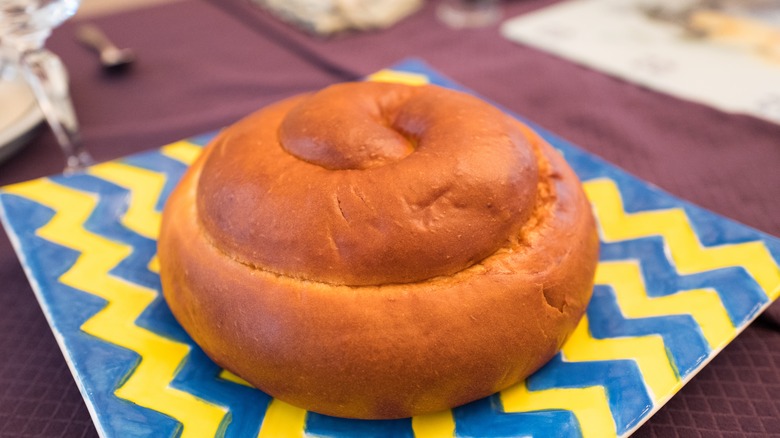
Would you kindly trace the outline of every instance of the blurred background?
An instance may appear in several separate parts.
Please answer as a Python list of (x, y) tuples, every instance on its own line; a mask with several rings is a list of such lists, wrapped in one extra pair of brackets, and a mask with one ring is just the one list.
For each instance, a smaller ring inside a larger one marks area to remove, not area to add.
[(80, 17), (85, 18), (103, 15), (115, 12), (134, 9), (147, 6), (169, 2), (180, 1), (178, 0), (82, 0), (80, 8), (75, 17)]

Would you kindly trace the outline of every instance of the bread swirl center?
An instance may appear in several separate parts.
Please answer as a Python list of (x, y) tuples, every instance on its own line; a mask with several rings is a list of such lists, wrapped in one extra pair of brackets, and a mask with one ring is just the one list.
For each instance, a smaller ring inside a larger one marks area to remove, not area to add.
[(419, 140), (402, 123), (405, 119), (398, 116), (408, 99), (414, 95), (412, 88), (399, 88), (390, 93), (367, 93), (347, 95), (344, 87), (331, 87), (311, 96), (288, 113), (280, 126), (279, 137), (281, 145), (286, 151), (303, 160), (332, 170), (365, 169), (381, 166), (403, 159), (414, 151)]

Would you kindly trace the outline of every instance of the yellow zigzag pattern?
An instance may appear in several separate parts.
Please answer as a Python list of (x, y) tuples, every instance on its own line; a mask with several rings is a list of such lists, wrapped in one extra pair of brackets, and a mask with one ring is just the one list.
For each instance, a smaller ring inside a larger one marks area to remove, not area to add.
[[(134, 321), (157, 296), (157, 292), (112, 276), (109, 271), (132, 253), (132, 248), (89, 232), (82, 225), (93, 211), (98, 201), (97, 196), (64, 187), (45, 179), (41, 179), (8, 187), (6, 191), (29, 199), (51, 208), (57, 212), (49, 223), (37, 230), (37, 236), (80, 252), (80, 256), (71, 268), (59, 278), (61, 283), (100, 297), (109, 303), (81, 326), (83, 331), (108, 342), (131, 350), (141, 355), (141, 360), (127, 379), (115, 392), (118, 397), (167, 415), (181, 422), (181, 437), (187, 437), (218, 434), (225, 426), (227, 409), (207, 402), (189, 393), (168, 386), (178, 368), (189, 352), (189, 346), (165, 338), (135, 325)], [(132, 193), (143, 193), (147, 188)]]
[[(585, 183), (584, 188), (594, 208), (604, 241), (616, 241), (633, 239), (650, 235), (660, 235), (664, 237), (677, 271), (684, 275), (731, 266), (742, 266), (753, 276), (771, 300), (780, 295), (780, 271), (762, 241), (706, 248), (702, 246), (682, 209), (648, 211), (634, 214), (625, 213), (619, 191), (614, 181), (603, 179)], [(691, 315), (698, 324), (711, 348), (717, 350), (737, 335), (716, 291), (704, 289), (690, 290), (663, 297), (648, 297), (638, 261), (600, 262), (596, 275), (596, 284), (612, 285), (624, 316), (634, 318), (678, 314)], [(671, 397), (682, 384), (671, 360), (666, 353), (662, 338), (658, 335), (626, 338), (596, 339), (590, 335), (587, 317), (585, 316), (561, 350), (568, 361), (585, 361), (631, 359), (637, 362), (656, 406)], [(517, 412), (552, 409), (566, 409), (572, 411), (579, 421), (583, 436), (615, 436), (615, 428), (604, 389), (600, 386), (577, 389), (553, 389), (531, 392), (522, 384), (502, 392), (501, 397), (506, 412)]]
[(188, 165), (192, 164), (202, 152), (203, 148), (187, 141), (179, 141), (163, 147), (160, 151), (164, 155)]
[[(291, 405), (277, 399), (272, 399), (266, 411), (258, 434), (258, 438), (303, 438), (305, 435), (305, 426), (307, 411)], [(240, 377), (226, 370), (222, 370), (219, 376), (222, 379), (238, 384), (250, 387), (252, 386)]]
[(556, 388), (539, 391), (528, 391), (525, 382), (521, 383), (501, 392), (500, 396), (505, 412), (526, 412), (546, 410), (568, 410), (573, 412), (579, 423), (583, 438), (616, 436), (616, 426), (610, 410), (605, 389), (601, 386), (596, 386), (581, 388)]
[(596, 275), (596, 284), (611, 285), (616, 293), (618, 303), (624, 316), (631, 318), (642, 318), (656, 316), (679, 315), (690, 315), (698, 324), (711, 349), (715, 349), (736, 337), (736, 329), (732, 324), (728, 315), (718, 295), (714, 290), (706, 289), (697, 289), (678, 292), (674, 294), (661, 297), (648, 297), (639, 263), (635, 261), (600, 262)]
[(656, 210), (630, 214), (625, 213), (619, 191), (614, 181), (607, 179), (597, 179), (584, 184), (585, 191), (592, 204), (599, 223), (603, 241), (610, 242), (628, 240), (657, 234), (664, 238), (672, 260), (678, 272), (683, 275), (734, 266), (741, 266), (754, 278), (771, 301), (780, 296), (780, 270), (762, 241), (758, 241), (710, 247), (705, 247), (701, 245), (683, 209)]
[(680, 386), (675, 370), (667, 357), (663, 340), (659, 335), (602, 339), (593, 338), (590, 333), (588, 317), (584, 316), (573, 333), (562, 348), (563, 355), (566, 360), (572, 362), (579, 362), (609, 360), (634, 360), (642, 373), (645, 382), (652, 395), (663, 394), (670, 388), (675, 388)]
[[(607, 339), (595, 339), (590, 334), (588, 317), (584, 316), (561, 350), (565, 360), (571, 362), (618, 360), (635, 360), (651, 394), (656, 403), (672, 394), (682, 385), (666, 352), (662, 338), (658, 335)], [(529, 391), (523, 383), (500, 393), (505, 412), (525, 412), (542, 410), (563, 409), (573, 412), (579, 423), (583, 437), (615, 436), (616, 428), (609, 405), (605, 389), (601, 386), (596, 386), (581, 388), (556, 388), (538, 391)], [(619, 294), (646, 294), (641, 282), (638, 289), (628, 290), (622, 289), (615, 291)], [(632, 298), (623, 297), (623, 302)]]
[[(500, 396), (505, 412), (527, 412), (545, 410), (567, 410), (572, 412), (577, 419), (583, 438), (616, 436), (616, 426), (610, 409), (606, 389), (602, 386), (595, 386), (579, 388), (554, 388), (537, 391), (528, 391), (525, 381), (501, 392)], [(601, 340), (593, 338), (590, 334), (588, 320), (585, 315), (562, 349), (564, 359), (568, 362), (635, 359), (651, 391), (657, 391), (664, 386), (679, 386), (673, 369), (666, 358), (663, 340), (657, 336), (608, 339)]]
[(145, 237), (156, 240), (160, 229), (161, 214), (157, 212), (155, 208), (160, 194), (164, 186), (166, 178), (163, 174), (117, 162), (109, 162), (88, 168), (88, 173), (119, 186), (130, 190), (131, 198), (127, 211), (121, 219), (122, 224), (128, 228)]
[(418, 74), (414, 73), (384, 69), (368, 76), (367, 80), (375, 82), (384, 82), (397, 83), (416, 86), (428, 84), (429, 80), (428, 77), (422, 74)]

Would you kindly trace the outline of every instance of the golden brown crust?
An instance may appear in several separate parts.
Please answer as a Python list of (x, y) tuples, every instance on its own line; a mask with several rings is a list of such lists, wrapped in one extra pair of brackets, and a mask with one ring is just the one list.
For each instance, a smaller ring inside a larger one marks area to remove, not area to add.
[(204, 162), (197, 195), (198, 214), (206, 231), (230, 257), (256, 267), (292, 277), (335, 284), (364, 285), (411, 282), (458, 272), (506, 245), (533, 212), (538, 176), (537, 162), (522, 133), (508, 117), (476, 98), (436, 87), (411, 87), (394, 84), (360, 83), (332, 86), (314, 95), (288, 100), (261, 110), (233, 126), (214, 143), (214, 153)]
[[(247, 176), (232, 177), (258, 164), (254, 158), (245, 154), (225, 165), (222, 145), (233, 142), (246, 144), (253, 135), (254, 115), (229, 129), (212, 143), (185, 176), (166, 204), (158, 247), (164, 295), (177, 319), (213, 360), (275, 397), (319, 413), (356, 418), (398, 418), (449, 408), (483, 397), (520, 381), (552, 357), (579, 320), (590, 298), (598, 248), (594, 222), (577, 178), (557, 153), (526, 127), (499, 115), (507, 129), (501, 132), (526, 151), (518, 155), (520, 174), (534, 169), (532, 195), (522, 186), (520, 196), (522, 213), (512, 216), (520, 221), (507, 227), (499, 248), (467, 262), (454, 273), (428, 275), (421, 280), (401, 281), (409, 268), (381, 273), (394, 281), (351, 274), (339, 283), (330, 269), (306, 277), (285, 274), (283, 268), (247, 256), (226, 243), (220, 221), (202, 217), (229, 206), (229, 199), (251, 182)], [(360, 170), (329, 170), (320, 172), (361, 173), (397, 167), (418, 153), (418, 149), (404, 156), (392, 148), (388, 159)], [(465, 229), (444, 231), (461, 234), (460, 240), (444, 240), (441, 252), (477, 239), (483, 224), (478, 222)], [(283, 206), (299, 214), (321, 216), (327, 227), (328, 216), (310, 206), (292, 205)], [(290, 181), (313, 185), (307, 173), (272, 188), (287, 196)], [(295, 224), (281, 240), (309, 239)], [(246, 163), (245, 168), (205, 183), (207, 172), (227, 173)], [(261, 220), (289, 220), (278, 208)], [(215, 190), (217, 180), (229, 185), (217, 196), (203, 189)], [(271, 108), (271, 112), (297, 106), (299, 99)], [(437, 178), (448, 178), (447, 185), (458, 185), (449, 176), (433, 171)], [(203, 207), (200, 202), (214, 202), (218, 207)], [(436, 99), (446, 99), (436, 89)], [(533, 165), (521, 161), (533, 157)], [(316, 208), (334, 208), (330, 203)]]

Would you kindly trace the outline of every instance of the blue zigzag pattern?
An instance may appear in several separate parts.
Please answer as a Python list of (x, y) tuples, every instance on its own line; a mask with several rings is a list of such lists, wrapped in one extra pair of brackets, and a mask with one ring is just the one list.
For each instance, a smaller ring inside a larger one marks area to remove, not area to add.
[[(2, 194), (3, 203), (8, 215), (9, 224), (16, 230), (21, 231), (18, 235), (31, 269), (40, 269), (48, 274), (42, 278), (47, 281), (39, 289), (48, 306), (53, 326), (62, 333), (69, 333), (69, 354), (72, 363), (81, 376), (91, 376), (82, 383), (91, 393), (95, 404), (102, 408), (96, 412), (103, 430), (121, 430), (126, 437), (149, 437), (164, 431), (163, 436), (172, 436), (179, 426), (176, 421), (155, 411), (144, 409), (113, 396), (114, 389), (120, 385), (133, 370), (140, 359), (136, 353), (120, 348), (87, 334), (80, 329), (84, 322), (106, 305), (105, 300), (69, 287), (58, 281), (59, 277), (69, 270), (79, 256), (78, 252), (38, 237), (34, 231), (50, 221), (54, 214), (52, 210), (35, 202), (14, 195)], [(47, 261), (45, 267), (34, 265), (43, 260)], [(94, 369), (101, 369), (102, 373), (94, 373)], [(71, 304), (77, 302), (77, 307)], [(50, 261), (57, 261), (56, 265)]]
[[(136, 321), (137, 325), (163, 336), (187, 343), (193, 348), (171, 386), (188, 392), (216, 404), (229, 407), (231, 418), (225, 433), (226, 437), (240, 437), (257, 434), (270, 397), (259, 391), (219, 379), (218, 375), (221, 369), (209, 359), (189, 337), (175, 320), (162, 296), (158, 296)], [(116, 220), (127, 210), (128, 190), (87, 174), (65, 179), (57, 179), (59, 183), (75, 189), (99, 195), (99, 202), (84, 227), (91, 232), (133, 247), (133, 252), (110, 272), (115, 276), (160, 291), (159, 276), (148, 269), (148, 264), (156, 252), (156, 242), (129, 230)], [(168, 182), (165, 188), (174, 187), (185, 167), (174, 160), (166, 161), (156, 152), (131, 157), (126, 163), (167, 174)], [(144, 411), (145, 415), (162, 415), (133, 405), (134, 411)], [(174, 423), (164, 427), (174, 433), (178, 425)], [(105, 347), (115, 350), (122, 349), (100, 341)], [(115, 388), (124, 379), (120, 377), (109, 388)], [(127, 363), (135, 363), (139, 360), (135, 353), (130, 352), (135, 358)], [(154, 422), (163, 428), (160, 419)], [(171, 192), (164, 189), (164, 197)], [(164, 206), (164, 198), (157, 205)], [(107, 393), (112, 394), (114, 389), (108, 389)]]
[[(138, 318), (137, 323), (156, 332), (167, 331), (173, 329), (181, 332), (183, 336), (180, 340), (191, 345), (192, 349), (186, 362), (173, 380), (172, 385), (199, 397), (229, 407), (231, 419), (225, 433), (227, 437), (257, 436), (261, 421), (271, 397), (260, 391), (220, 379), (218, 376), (222, 369), (210, 360), (200, 348), (191, 339), (176, 321), (161, 294)], [(166, 175), (166, 181), (157, 203), (156, 210), (161, 211), (168, 197), (186, 169), (186, 165), (159, 152), (155, 151), (147, 154), (132, 156), (125, 159), (124, 163)], [(208, 134), (200, 137), (192, 142), (204, 146), (214, 134)], [(160, 291), (159, 276), (155, 274), (154, 288)]]
[[(712, 288), (717, 292), (734, 326), (739, 327), (751, 320), (767, 301), (767, 297), (758, 284), (742, 267), (733, 267), (709, 271), (702, 273), (680, 276), (665, 254), (663, 239), (657, 235), (643, 238), (615, 243), (602, 243), (600, 257), (601, 261), (618, 260), (641, 260), (640, 265), (648, 296), (655, 297), (673, 294), (681, 290)], [(752, 241), (757, 237), (754, 233)]]
[(554, 388), (580, 388), (594, 386), (603, 386), (607, 394), (607, 398), (615, 421), (618, 434), (622, 434), (632, 427), (649, 412), (653, 405), (652, 401), (644, 385), (644, 380), (636, 363), (632, 360), (622, 360), (579, 362), (565, 362), (559, 352), (554, 358), (527, 380), (527, 386), (530, 391), (538, 391)]
[(319, 437), (361, 437), (392, 438), (396, 437), (403, 438), (413, 438), (414, 434), (412, 428), (411, 419), (407, 418), (395, 420), (357, 420), (333, 417), (311, 412), (307, 413), (305, 429), (308, 434)]
[(594, 288), (592, 304), (587, 311), (592, 336), (597, 339), (605, 339), (621, 337), (631, 337), (657, 335), (661, 336), (671, 359), (678, 377), (684, 377), (698, 366), (709, 353), (710, 349), (706, 341), (699, 331), (699, 326), (690, 315), (663, 316), (637, 319), (626, 318), (622, 316), (614, 290), (610, 286), (598, 285)]
[(493, 395), (452, 410), (456, 426), (456, 436), (461, 437), (544, 437), (557, 438), (580, 436), (579, 424), (572, 411), (562, 410), (510, 413), (505, 412), (498, 395)]

